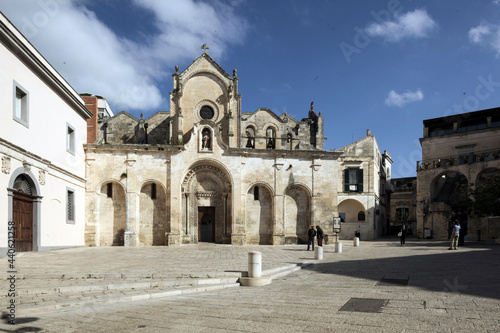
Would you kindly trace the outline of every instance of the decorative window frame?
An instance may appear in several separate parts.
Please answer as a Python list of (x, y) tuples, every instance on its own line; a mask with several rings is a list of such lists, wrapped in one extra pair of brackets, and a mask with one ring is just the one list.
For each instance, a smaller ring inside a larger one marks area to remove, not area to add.
[[(29, 128), (29, 92), (17, 82), (13, 81), (13, 119), (17, 122), (28, 128)], [(18, 99), (17, 98), (17, 93), (19, 92), (23, 95), (21, 98), (21, 113), (20, 118), (16, 113), (16, 107)]]
[[(210, 100), (206, 99), (201, 101), (195, 106), (194, 111), (194, 115), (196, 119), (197, 123), (203, 120), (207, 120), (215, 122), (219, 119), (219, 109), (217, 105), (217, 104)], [(209, 106), (213, 109), (214, 113), (214, 116), (210, 119), (205, 119), (201, 117), (200, 113), (203, 106)]]

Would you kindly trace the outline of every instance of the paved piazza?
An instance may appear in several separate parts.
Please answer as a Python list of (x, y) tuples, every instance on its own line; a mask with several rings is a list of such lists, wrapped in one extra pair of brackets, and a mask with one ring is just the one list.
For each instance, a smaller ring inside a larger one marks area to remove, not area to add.
[[(293, 263), (314, 262), (302, 269), (275, 280), (269, 285), (258, 287), (237, 287), (216, 291), (100, 306), (74, 308), (69, 310), (18, 317), (16, 325), (0, 324), (0, 332), (260, 332), (500, 332), (500, 247), (496, 245), (469, 244), (454, 251), (447, 250), (449, 244), (439, 241), (419, 241), (408, 239), (406, 248), (400, 247), (396, 239), (372, 242), (361, 242), (360, 247), (352, 247), (352, 241), (343, 241), (343, 253), (334, 253), (334, 246), (324, 246), (324, 259), (316, 262), (312, 251), (305, 251), (306, 246), (233, 246), (206, 244), (170, 247), (124, 247), (82, 248), (43, 252), (22, 253), (15, 259), (20, 273), (31, 279), (48, 274), (117, 273), (173, 273), (237, 271), (247, 270), (247, 252), (257, 250), (262, 252), (263, 271)], [(7, 259), (2, 257), (3, 267), (7, 272)]]

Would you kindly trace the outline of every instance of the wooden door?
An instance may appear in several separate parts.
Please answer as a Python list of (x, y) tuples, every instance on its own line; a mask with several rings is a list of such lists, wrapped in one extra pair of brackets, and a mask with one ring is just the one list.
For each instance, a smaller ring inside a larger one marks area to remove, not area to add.
[(31, 251), (33, 250), (33, 197), (29, 195), (23, 194), (18, 192), (14, 192), (13, 205), (13, 217), (16, 229), (15, 230), (15, 248), (16, 252)]

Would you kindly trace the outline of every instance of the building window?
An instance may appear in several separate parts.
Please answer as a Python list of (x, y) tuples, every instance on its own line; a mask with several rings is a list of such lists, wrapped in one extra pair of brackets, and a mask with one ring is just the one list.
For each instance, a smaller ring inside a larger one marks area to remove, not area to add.
[(255, 147), (255, 132), (253, 128), (251, 127), (247, 127), (246, 130), (246, 143), (245, 147), (248, 148), (254, 149)]
[(14, 102), (13, 119), (27, 127), (28, 127), (29, 123), (28, 121), (29, 119), (28, 115), (29, 95), (26, 90), (21, 87), (16, 83), (14, 83)]
[(152, 199), (156, 199), (157, 197), (156, 185), (154, 182), (151, 186), (151, 197)]
[(272, 128), (267, 128), (266, 133), (266, 148), (269, 149), (275, 149), (275, 139), (276, 135), (274, 129)]
[(75, 205), (74, 190), (70, 189), (67, 189), (67, 212), (66, 223), (70, 224), (74, 224), (75, 222)]
[(397, 208), (396, 211), (396, 217), (397, 221), (408, 221), (409, 217), (409, 209), (407, 208)]
[(344, 170), (344, 192), (356, 192), (360, 193), (363, 192), (363, 170), (358, 168), (349, 168)]
[(254, 200), (259, 200), (259, 188), (260, 187), (256, 186), (254, 188)]
[(107, 196), (108, 198), (112, 198), (113, 194), (113, 188), (112, 183), (108, 183), (107, 186)]
[(75, 152), (75, 131), (73, 127), (71, 125), (67, 124), (66, 137), (66, 150), (71, 153), (74, 154)]
[(339, 213), (339, 215), (341, 222), (346, 222), (346, 213)]
[(358, 214), (358, 221), (365, 221), (365, 213), (362, 211), (361, 210)]
[(202, 107), (200, 111), (200, 117), (203, 119), (211, 119), (214, 117), (215, 113), (212, 107), (206, 105)]

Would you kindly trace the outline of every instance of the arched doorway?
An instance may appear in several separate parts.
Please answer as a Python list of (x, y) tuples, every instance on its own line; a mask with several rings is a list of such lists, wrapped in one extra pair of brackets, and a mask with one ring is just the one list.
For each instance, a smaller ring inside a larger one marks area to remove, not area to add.
[(16, 177), (13, 185), (12, 218), (15, 228), (14, 236), (15, 246), (15, 252), (33, 251), (34, 231), (34, 202), (35, 200), (33, 183), (29, 176), (22, 174)]
[(230, 177), (224, 169), (218, 166), (213, 161), (202, 161), (191, 167), (182, 184), (182, 224), (181, 229), (184, 243), (198, 242), (231, 243), (232, 227), (232, 210), (231, 206), (232, 189)]
[(299, 244), (307, 242), (307, 232), (311, 224), (311, 213), (310, 202), (311, 202), (309, 193), (302, 186), (292, 185), (285, 190), (285, 224), (284, 228), (285, 232), (285, 244)]

